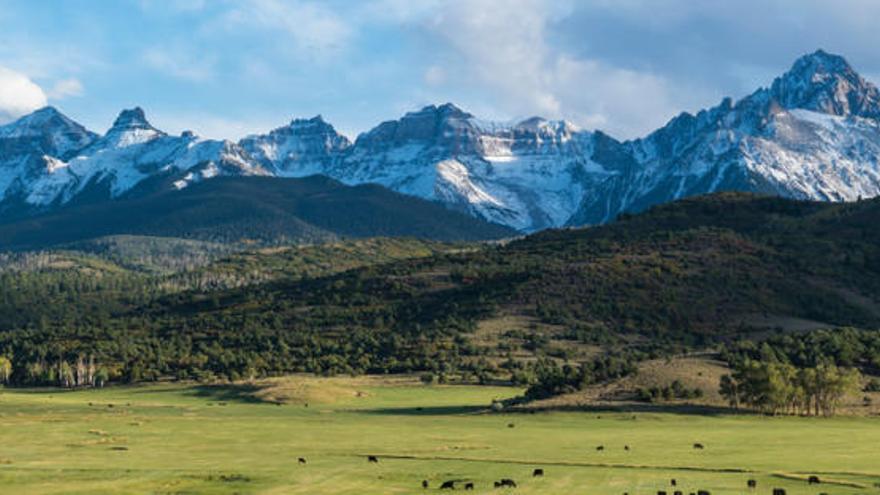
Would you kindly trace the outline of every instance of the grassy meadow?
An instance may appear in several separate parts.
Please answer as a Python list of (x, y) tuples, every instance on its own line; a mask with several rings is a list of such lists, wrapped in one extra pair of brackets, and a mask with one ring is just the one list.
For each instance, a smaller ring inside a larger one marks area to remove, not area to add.
[[(246, 385), (218, 387), (166, 384), (75, 391), (7, 389), (0, 391), (0, 483), (3, 493), (28, 494), (234, 494), (399, 494), (424, 492), (420, 481), (427, 479), (433, 492), (446, 480), (473, 481), (476, 493), (655, 495), (659, 491), (691, 493), (703, 488), (715, 494), (748, 494), (747, 479), (758, 480), (756, 494), (769, 495), (773, 487), (786, 488), (788, 495), (880, 493), (880, 418), (848, 417), (825, 419), (634, 412), (585, 412), (487, 413), (491, 400), (517, 395), (517, 389), (469, 386), (426, 386), (405, 378), (332, 378), (291, 377)], [(491, 488), (499, 478), (512, 478), (520, 485), (515, 490)], [(819, 475), (824, 483), (809, 486), (806, 476)], [(534, 467), (546, 470), (543, 478), (531, 477)], [(380, 463), (368, 463), (366, 455), (377, 455)], [(693, 443), (702, 443), (706, 449), (694, 450)]]

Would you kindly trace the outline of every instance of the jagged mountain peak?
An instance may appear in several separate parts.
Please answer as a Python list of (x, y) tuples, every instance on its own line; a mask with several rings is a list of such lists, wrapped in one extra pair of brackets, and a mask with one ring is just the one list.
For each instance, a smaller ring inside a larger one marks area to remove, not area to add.
[(125, 147), (143, 143), (166, 135), (165, 133), (152, 126), (146, 118), (144, 111), (141, 107), (134, 107), (134, 108), (122, 110), (115, 120), (103, 139), (104, 145), (112, 147)]
[[(353, 144), (321, 116), (294, 119), (268, 133), (246, 137), (238, 143), (199, 139), (191, 134), (169, 137), (149, 124), (141, 107), (122, 111), (108, 134), (84, 148), (51, 144), (75, 142), (42, 124), (35, 136), (8, 140), (2, 135), (9, 127), (0, 128), (0, 209), (3, 197), (36, 205), (63, 204), (86, 190), (116, 197), (149, 178), (171, 179), (177, 188), (219, 176), (264, 175), (293, 178), (322, 173), (347, 184), (371, 183), (443, 203), (453, 208), (525, 231), (565, 225), (607, 223), (622, 212), (632, 212), (678, 198), (715, 191), (741, 190), (800, 198), (843, 200), (880, 195), (880, 93), (839, 56), (820, 50), (800, 58), (771, 85), (735, 102), (728, 97), (715, 106), (693, 113), (683, 113), (645, 138), (621, 142), (598, 131), (583, 131), (565, 121), (533, 117), (517, 122), (485, 122), (452, 103), (428, 105), (383, 123), (360, 135)], [(17, 123), (19, 133), (26, 123), (67, 122), (57, 109), (44, 109)], [(83, 132), (70, 134), (87, 142), (92, 138)], [(65, 156), (52, 150), (75, 149)]]
[(147, 121), (144, 110), (141, 107), (137, 106), (133, 108), (122, 110), (117, 117), (112, 125), (111, 130), (116, 129), (156, 129)]
[(0, 135), (16, 135), (20, 136), (41, 134), (47, 131), (60, 129), (67, 130), (75, 130), (84, 132), (88, 132), (84, 127), (66, 116), (56, 108), (52, 106), (46, 106), (35, 111), (30, 114), (21, 117), (15, 121), (0, 127)]
[[(87, 146), (96, 140), (98, 136), (65, 115), (54, 107), (48, 106), (21, 117), (15, 121), (0, 127), (0, 139), (7, 140), (6, 144), (0, 147), (0, 155), (5, 151), (18, 153), (38, 153), (58, 157), (66, 157), (77, 150)], [(12, 140), (18, 144), (11, 144)]]
[(322, 115), (317, 115), (311, 118), (294, 118), (287, 126), (273, 130), (272, 132), (282, 132), (308, 134), (309, 133), (334, 134), (338, 134), (333, 125), (326, 121)]
[(401, 122), (414, 121), (421, 121), (432, 120), (438, 125), (468, 121), (475, 118), (473, 115), (450, 102), (439, 105), (432, 104), (423, 107), (419, 110), (406, 113), (400, 120)]
[(790, 72), (797, 74), (809, 73), (810, 74), (842, 74), (855, 73), (845, 58), (839, 55), (830, 53), (822, 49), (819, 49), (814, 52), (803, 56), (795, 61)]
[(294, 118), (288, 125), (277, 128), (264, 135), (251, 135), (241, 140), (239, 144), (248, 154), (259, 162), (261, 166), (268, 170), (272, 170), (279, 175), (289, 177), (298, 177), (322, 173), (324, 167), (352, 145), (350, 140), (337, 132), (331, 124), (325, 121), (321, 115), (310, 118)]
[(515, 125), (515, 129), (524, 130), (530, 132), (541, 133), (545, 133), (568, 136), (583, 131), (580, 127), (566, 120), (549, 120), (539, 116), (535, 116), (521, 121)]
[(823, 50), (817, 51), (797, 59), (789, 71), (774, 81), (770, 89), (770, 97), (785, 109), (802, 109), (840, 116), (855, 116), (871, 118), (880, 118), (880, 92), (875, 85), (861, 77), (843, 57)]
[(412, 114), (427, 113), (432, 113), (437, 115), (442, 118), (449, 118), (468, 119), (473, 117), (473, 115), (465, 111), (453, 103), (447, 102), (440, 105), (433, 104), (425, 106), (417, 112), (411, 112)]

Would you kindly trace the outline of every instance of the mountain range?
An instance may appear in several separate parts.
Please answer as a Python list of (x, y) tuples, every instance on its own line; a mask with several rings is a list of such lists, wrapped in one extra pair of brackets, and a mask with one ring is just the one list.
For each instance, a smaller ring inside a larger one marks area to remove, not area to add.
[[(50, 106), (0, 128), (0, 223), (32, 226), (32, 240), (39, 244), (40, 218), (92, 213), (97, 205), (113, 205), (161, 196), (163, 203), (176, 196), (208, 199), (209, 195), (186, 194), (192, 187), (221, 178), (267, 177), (244, 188), (255, 203), (263, 200), (259, 185), (323, 174), (346, 186), (377, 184), (399, 193), (432, 201), (476, 218), (496, 237), (502, 232), (496, 223), (523, 233), (547, 228), (607, 223), (624, 212), (636, 212), (680, 198), (718, 191), (742, 191), (821, 201), (848, 201), (880, 195), (880, 92), (841, 57), (820, 50), (798, 59), (790, 70), (765, 87), (736, 102), (728, 97), (715, 107), (693, 114), (683, 113), (644, 138), (622, 142), (600, 131), (585, 131), (570, 123), (534, 117), (517, 123), (485, 122), (452, 104), (432, 105), (380, 125), (350, 141), (320, 117), (297, 119), (264, 135), (249, 136), (237, 142), (202, 139), (189, 131), (175, 137), (152, 127), (140, 107), (123, 111), (103, 136), (90, 131)], [(350, 216), (340, 203), (316, 201), (311, 207)], [(100, 231), (113, 234), (126, 223), (120, 218), (117, 227)], [(150, 210), (141, 208), (138, 217), (149, 216)]]

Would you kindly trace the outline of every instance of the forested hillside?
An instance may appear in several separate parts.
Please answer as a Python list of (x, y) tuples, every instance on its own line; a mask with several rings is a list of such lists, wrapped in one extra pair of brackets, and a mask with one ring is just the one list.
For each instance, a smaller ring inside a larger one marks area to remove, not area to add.
[(86, 241), (97, 237), (127, 235), (173, 237), (217, 243), (248, 243), (268, 245), (323, 242), (343, 239), (387, 236), (402, 237), (407, 236), (438, 240), (471, 240), (496, 239), (517, 235), (512, 229), (474, 218), (429, 201), (396, 193), (375, 185), (346, 186), (322, 175), (298, 179), (284, 179), (260, 177), (221, 177), (214, 180), (193, 184), (180, 191), (164, 188), (154, 183), (144, 184), (121, 199), (110, 201), (80, 202), (43, 215), (16, 221), (0, 221), (0, 249), (39, 249)]
[(112, 380), (138, 381), (164, 378), (234, 378), (302, 371), (325, 373), (403, 372), (464, 373), (482, 380), (504, 377), (526, 381), (537, 372), (533, 359), (544, 357), (560, 362), (588, 362), (593, 377), (624, 375), (636, 360), (675, 350), (695, 348), (774, 330), (851, 326), (875, 330), (880, 324), (880, 231), (880, 200), (843, 204), (817, 204), (739, 194), (722, 194), (680, 201), (598, 228), (547, 231), (503, 245), (446, 246), (405, 243), (397, 246), (400, 255), (388, 255), (385, 246), (320, 248), (311, 255), (290, 251), (240, 254), (196, 270), (160, 276), (131, 271), (94, 256), (76, 270), (7, 271), (0, 284), (0, 352), (13, 360), (12, 382), (49, 383), (57, 380), (58, 363), (93, 358)]

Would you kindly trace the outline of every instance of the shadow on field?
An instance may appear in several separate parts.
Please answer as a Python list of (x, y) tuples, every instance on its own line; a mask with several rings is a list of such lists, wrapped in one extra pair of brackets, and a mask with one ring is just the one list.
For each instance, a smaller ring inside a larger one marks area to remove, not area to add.
[(683, 404), (652, 404), (626, 403), (628, 404), (562, 405), (547, 407), (530, 407), (509, 409), (505, 412), (518, 413), (565, 412), (624, 413), (660, 413), (707, 416), (736, 415), (753, 414), (749, 412), (718, 406)]
[(261, 388), (253, 385), (241, 384), (239, 385), (199, 385), (191, 387), (186, 390), (185, 395), (214, 400), (220, 402), (235, 402), (252, 404), (263, 403), (267, 403), (254, 395)]
[(358, 412), (366, 414), (389, 415), (426, 416), (457, 415), (464, 415), (481, 413), (487, 410), (487, 406), (436, 406), (432, 407), (412, 407), (390, 408), (364, 409), (359, 409)]

